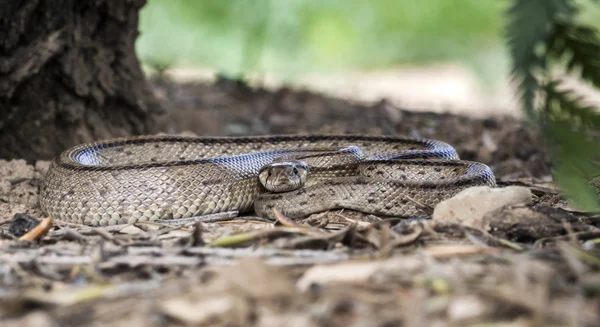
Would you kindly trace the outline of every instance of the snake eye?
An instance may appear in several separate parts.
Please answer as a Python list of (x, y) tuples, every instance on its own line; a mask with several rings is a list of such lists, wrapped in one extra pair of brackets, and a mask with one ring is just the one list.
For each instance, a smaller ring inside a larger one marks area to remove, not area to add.
[(299, 172), (299, 171), (297, 167), (293, 167), (293, 172), (296, 176)]

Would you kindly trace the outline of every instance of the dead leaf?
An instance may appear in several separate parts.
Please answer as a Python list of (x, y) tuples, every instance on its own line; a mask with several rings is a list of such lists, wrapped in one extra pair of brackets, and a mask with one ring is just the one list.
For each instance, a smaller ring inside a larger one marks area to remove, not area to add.
[(489, 253), (495, 253), (501, 251), (496, 248), (484, 248), (480, 246), (473, 245), (467, 244), (446, 244), (444, 245), (432, 245), (427, 247), (423, 249), (423, 252), (428, 255), (437, 258), (444, 258), (463, 255), (467, 255)]
[(177, 298), (165, 301), (160, 306), (160, 310), (165, 314), (186, 324), (197, 326), (223, 324), (227, 325), (228, 322), (243, 322), (247, 305), (243, 300), (227, 295), (210, 297), (205, 300), (197, 301), (190, 301), (183, 298)]
[(357, 283), (364, 282), (383, 267), (381, 261), (372, 261), (370, 262), (349, 262), (333, 265), (325, 265), (315, 266), (307, 270), (304, 274), (298, 281), (296, 285), (299, 289), (305, 291), (313, 284), (324, 284), (333, 282), (350, 283)]

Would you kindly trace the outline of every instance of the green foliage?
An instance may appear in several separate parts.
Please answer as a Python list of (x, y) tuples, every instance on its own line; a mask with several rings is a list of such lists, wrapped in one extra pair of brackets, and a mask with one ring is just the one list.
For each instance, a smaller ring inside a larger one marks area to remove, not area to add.
[(152, 71), (157, 74), (158, 78), (164, 78), (165, 74), (165, 72), (169, 70), (172, 66), (172, 63), (167, 60), (167, 59), (159, 57), (153, 57), (148, 59), (146, 62), (147, 67)]
[(555, 80), (546, 84), (544, 89), (546, 96), (545, 104), (546, 108), (544, 110), (550, 121), (569, 121), (572, 128), (586, 132), (592, 132), (596, 130), (600, 130), (600, 115), (597, 108), (585, 104), (585, 98), (578, 96), (572, 91), (568, 90), (560, 90), (561, 83)]
[(518, 88), (525, 113), (531, 118), (535, 118), (534, 105), (535, 92), (539, 87), (538, 80), (533, 76), (536, 71), (543, 71), (547, 68), (545, 57), (538, 49), (550, 39), (553, 23), (556, 18), (562, 16), (570, 20), (577, 11), (570, 0), (516, 0), (507, 12), (509, 19), (506, 29), (506, 35), (513, 62), (512, 71), (513, 77), (518, 84)]
[(554, 178), (566, 195), (582, 208), (591, 211), (600, 211), (600, 203), (597, 192), (590, 182), (593, 177), (600, 176), (599, 160), (600, 156), (600, 115), (597, 108), (585, 104), (585, 99), (576, 95), (575, 91), (566, 89), (562, 84), (560, 79), (553, 78), (552, 73), (561, 68), (568, 73), (579, 75), (585, 81), (600, 88), (600, 62), (597, 57), (600, 52), (600, 39), (596, 30), (577, 22), (578, 8), (573, 0), (516, 0), (508, 11), (509, 21), (506, 28), (507, 38), (513, 62), (512, 74), (518, 83), (523, 109), (538, 125), (546, 136), (553, 156)]
[(574, 200), (580, 207), (592, 211), (600, 210), (597, 191), (590, 183), (591, 179), (600, 175), (600, 170), (596, 162), (600, 157), (600, 143), (593, 135), (594, 131), (600, 131), (600, 117), (595, 108), (585, 105), (582, 98), (575, 97), (573, 92), (558, 90), (559, 85), (556, 81), (548, 84), (545, 88), (547, 98), (545, 102), (548, 119), (545, 133), (554, 147), (552, 147), (555, 167), (555, 179), (567, 197)]
[(241, 67), (243, 72), (253, 71), (259, 68), (262, 56), (262, 52), (265, 47), (268, 29), (268, 24), (270, 16), (270, 0), (265, 1), (251, 1), (244, 4), (240, 9), (246, 12), (250, 12), (253, 18), (245, 20), (246, 34), (245, 41), (243, 46), (242, 61)]
[(273, 73), (285, 78), (308, 72), (325, 72), (388, 67), (392, 65), (449, 61), (459, 61), (499, 76), (498, 58), (504, 59), (501, 44), (502, 12), (506, 5), (501, 1), (461, 0), (460, 5), (448, 0), (409, 1), (387, 0), (286, 0), (201, 0), (150, 0), (141, 12), (140, 23), (141, 35), (135, 47), (143, 62), (172, 62), (174, 67), (204, 66), (223, 72), (230, 76), (260, 72)]
[(567, 64), (568, 71), (572, 72), (576, 69), (580, 69), (582, 78), (592, 83), (595, 87), (600, 88), (600, 58), (598, 57), (600, 53), (600, 44), (597, 31), (591, 27), (578, 25), (557, 19), (554, 24), (554, 33), (548, 42), (549, 54), (558, 58), (565, 56), (569, 57)]

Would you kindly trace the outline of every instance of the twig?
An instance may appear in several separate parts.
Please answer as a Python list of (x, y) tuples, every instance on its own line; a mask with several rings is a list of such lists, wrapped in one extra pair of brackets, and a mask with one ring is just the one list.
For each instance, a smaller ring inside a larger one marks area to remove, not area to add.
[(239, 211), (229, 211), (225, 212), (206, 215), (187, 218), (176, 219), (170, 220), (161, 220), (156, 223), (173, 226), (178, 226), (182, 225), (193, 224), (197, 222), (207, 223), (211, 223), (231, 220), (239, 215)]
[(36, 227), (19, 238), (20, 241), (31, 241), (38, 240), (44, 237), (52, 227), (53, 226), (53, 222), (52, 218), (47, 218), (40, 222)]
[(280, 212), (274, 208), (272, 208), (272, 212), (275, 216), (278, 222), (282, 225), (286, 227), (308, 228), (312, 227), (308, 225), (306, 225), (298, 224), (293, 221), (286, 216), (285, 216)]

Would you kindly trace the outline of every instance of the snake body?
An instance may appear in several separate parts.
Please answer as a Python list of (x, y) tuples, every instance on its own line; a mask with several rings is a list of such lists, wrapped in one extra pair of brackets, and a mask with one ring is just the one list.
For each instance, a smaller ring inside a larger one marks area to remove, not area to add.
[[(339, 135), (295, 135), (236, 137), (183, 137), (166, 135), (120, 138), (79, 145), (65, 151), (54, 159), (40, 189), (40, 204), (43, 211), (55, 219), (89, 225), (105, 225), (184, 218), (228, 211), (246, 212), (254, 209), (258, 215), (271, 217), (273, 207), (292, 219), (321, 211), (344, 208), (375, 214), (405, 217), (427, 215), (434, 205), (470, 186), (483, 185), (495, 186), (495, 178), (488, 166), (480, 163), (460, 160), (451, 145), (435, 140), (389, 136)], [(312, 183), (298, 190), (284, 193), (267, 193), (259, 182), (257, 176), (261, 168), (284, 156), (301, 155), (314, 149), (339, 149), (351, 146), (357, 147), (363, 152), (363, 158), (352, 162), (334, 159), (325, 166), (315, 166), (310, 169)]]

